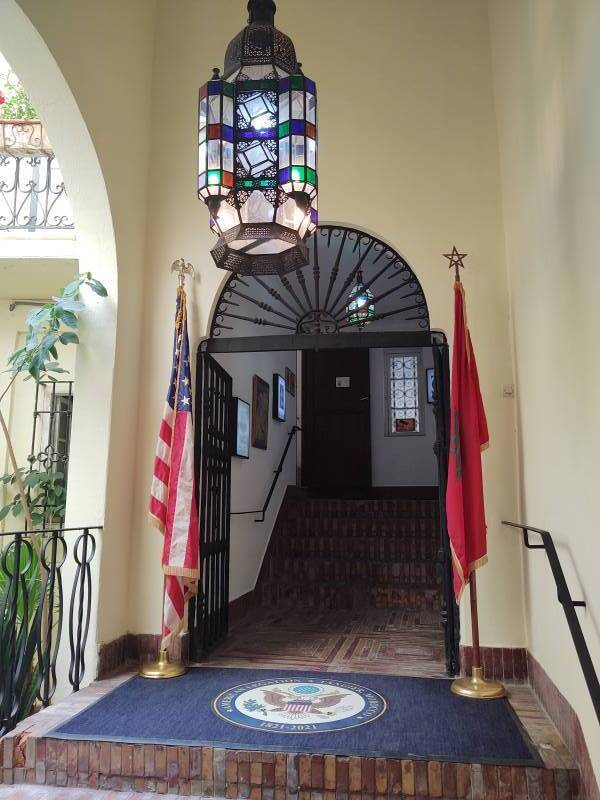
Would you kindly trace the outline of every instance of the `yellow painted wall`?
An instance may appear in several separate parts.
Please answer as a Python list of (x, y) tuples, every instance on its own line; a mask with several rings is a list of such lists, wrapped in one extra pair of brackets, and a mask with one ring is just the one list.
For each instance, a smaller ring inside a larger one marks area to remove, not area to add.
[[(431, 0), (381, 0), (368, 9), (359, 0), (307, 0), (302, 3), (280, 2), (277, 14), (278, 26), (293, 37), (305, 73), (317, 81), (319, 94), (320, 176), (320, 219), (358, 225), (385, 238), (408, 259), (424, 285), (434, 326), (451, 331), (452, 280), (442, 255), (454, 242), (470, 254), (465, 281), (469, 299), (471, 327), (478, 355), (493, 444), (485, 459), (491, 564), (481, 574), (481, 625), (484, 644), (524, 645), (519, 542), (500, 528), (499, 519), (516, 514), (513, 400), (502, 398), (502, 386), (513, 381), (508, 329), (508, 301), (505, 274), (487, 9), (479, 0), (456, 0), (450, 4)], [(152, 100), (151, 146), (144, 324), (138, 438), (134, 536), (143, 565), (131, 585), (137, 601), (128, 623), (131, 630), (154, 631), (159, 617), (158, 541), (145, 517), (156, 428), (161, 414), (171, 343), (169, 334), (175, 285), (168, 266), (183, 253), (200, 271), (192, 296), (190, 313), (193, 342), (205, 333), (211, 306), (224, 274), (214, 267), (208, 251), (213, 245), (206, 209), (196, 198), (196, 89), (210, 77), (213, 65), (222, 66), (226, 44), (245, 22), (245, 3), (239, 0), (216, 6), (207, 0), (158, 0)], [(232, 584), (232, 597), (243, 589)]]
[[(19, 53), (4, 53), (21, 77), (48, 130), (60, 162), (72, 203), (82, 255), (82, 269), (90, 270), (108, 285), (110, 300), (90, 303), (81, 336), (85, 341), (78, 354), (78, 375), (85, 414), (74, 411), (70, 487), (75, 501), (67, 508), (67, 522), (74, 524), (103, 524), (98, 629), (93, 635), (99, 641), (108, 641), (127, 631), (126, 612), (131, 582), (129, 558), (138, 407), (140, 338), (146, 242), (147, 176), (151, 167), (148, 156), (155, 0), (103, 0), (102, 4), (86, 0), (19, 0), (19, 5), (45, 41), (77, 104), (102, 171), (97, 177), (82, 135), (71, 141), (72, 132), (80, 130), (69, 115), (63, 122), (67, 101), (47, 85), (36, 45), (19, 64)], [(107, 213), (101, 202), (104, 181), (110, 207)], [(4, 44), (0, 33), (0, 47), (6, 50), (10, 43)], [(113, 272), (115, 255), (119, 275)]]
[[(513, 382), (487, 10), (482, 0), (381, 0), (368, 10), (360, 0), (307, 0), (301, 3), (279, 3), (278, 25), (293, 36), (305, 71), (319, 86), (321, 220), (357, 225), (388, 240), (412, 264), (427, 294), (433, 326), (451, 331), (452, 280), (441, 255), (455, 243), (470, 254), (465, 281), (492, 441), (485, 465), (491, 563), (480, 573), (482, 643), (515, 646), (524, 645), (519, 543), (499, 527), (500, 519), (517, 514), (514, 401), (502, 397), (502, 385)], [(94, 409), (111, 420), (98, 642), (107, 641), (126, 631), (155, 632), (160, 609), (159, 539), (145, 518), (157, 428), (163, 405), (170, 359), (175, 283), (168, 269), (181, 254), (193, 262), (199, 275), (190, 293), (190, 332), (193, 345), (205, 334), (210, 310), (225, 275), (212, 265), (207, 211), (196, 197), (197, 88), (222, 61), (226, 43), (245, 24), (245, 1), (235, 0), (216, 6), (208, 0), (105, 0), (102, 4), (88, 0), (19, 0), (61, 68), (87, 125), (105, 179), (116, 240), (118, 267), (118, 316), (115, 387), (110, 406)], [(66, 178), (77, 182), (77, 169), (50, 130)], [(99, 357), (93, 365), (101, 376), (111, 365)], [(94, 408), (93, 391), (89, 392), (90, 413)]]
[[(504, 208), (516, 370), (520, 480), (523, 520), (552, 532), (574, 597), (586, 599), (588, 609), (578, 612), (596, 667), (600, 668), (600, 596), (598, 576), (600, 553), (598, 526), (600, 368), (597, 347), (600, 276), (597, 245), (600, 214), (600, 7), (595, 0), (493, 0), (490, 6), (502, 165)], [(579, 714), (596, 773), (600, 777), (600, 733), (544, 554), (533, 551), (524, 558), (525, 604), (529, 648)]]

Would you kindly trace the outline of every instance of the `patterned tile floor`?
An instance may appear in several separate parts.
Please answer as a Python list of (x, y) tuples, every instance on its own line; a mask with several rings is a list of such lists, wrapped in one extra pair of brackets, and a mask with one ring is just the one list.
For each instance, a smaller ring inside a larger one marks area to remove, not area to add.
[(439, 612), (372, 609), (363, 611), (341, 610), (303, 610), (275, 611), (268, 609), (258, 609), (234, 626), (228, 639), (204, 664), (212, 666), (306, 669), (341, 672), (370, 672), (398, 675), (415, 675), (433, 677), (445, 677), (444, 641)]

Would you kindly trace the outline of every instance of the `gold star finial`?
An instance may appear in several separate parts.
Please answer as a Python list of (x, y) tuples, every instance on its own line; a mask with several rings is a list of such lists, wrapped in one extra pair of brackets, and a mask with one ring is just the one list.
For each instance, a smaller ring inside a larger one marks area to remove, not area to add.
[(459, 253), (456, 247), (457, 246), (453, 246), (452, 252), (447, 254), (443, 254), (445, 258), (446, 258), (450, 261), (449, 268), (455, 267), (455, 278), (457, 282), (460, 282), (459, 268), (465, 268), (464, 261), (468, 254), (464, 253)]

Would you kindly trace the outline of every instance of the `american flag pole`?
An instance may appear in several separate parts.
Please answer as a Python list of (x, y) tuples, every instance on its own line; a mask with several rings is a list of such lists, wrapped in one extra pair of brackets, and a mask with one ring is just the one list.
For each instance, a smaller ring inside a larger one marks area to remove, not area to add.
[(184, 674), (186, 667), (179, 661), (169, 662), (168, 650), (184, 628), (186, 603), (197, 591), (199, 576), (199, 544), (198, 515), (194, 467), (194, 445), (192, 411), (192, 394), (185, 286), (185, 275), (195, 278), (193, 266), (181, 259), (173, 263), (171, 270), (178, 273), (178, 283), (171, 377), (157, 444), (150, 498), (150, 519), (163, 535), (162, 569), (163, 573), (163, 586), (161, 610), (161, 643), (158, 661), (143, 666), (139, 673), (146, 678), (168, 678)]

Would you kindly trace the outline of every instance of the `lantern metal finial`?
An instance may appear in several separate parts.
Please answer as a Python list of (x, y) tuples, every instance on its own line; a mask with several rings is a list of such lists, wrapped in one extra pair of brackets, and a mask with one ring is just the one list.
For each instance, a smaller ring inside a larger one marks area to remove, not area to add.
[(274, 18), (276, 10), (276, 5), (274, 0), (249, 0), (247, 8), (249, 13), (249, 24), (265, 24), (274, 26)]

